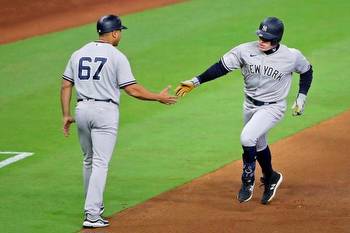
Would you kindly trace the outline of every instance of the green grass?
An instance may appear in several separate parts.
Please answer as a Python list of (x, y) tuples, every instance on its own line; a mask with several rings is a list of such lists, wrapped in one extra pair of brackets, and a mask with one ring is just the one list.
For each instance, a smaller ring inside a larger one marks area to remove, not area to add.
[(5, 160), (9, 158), (15, 156), (13, 155), (1, 154), (0, 152), (0, 162)]
[[(346, 67), (350, 64), (350, 32), (341, 25), (349, 25), (348, 9), (350, 5), (349, 1), (279, 1), (275, 0), (259, 1), (244, 1), (222, 0), (214, 1), (204, 0), (189, 2), (122, 17), (129, 29), (124, 33), (120, 48), (129, 58), (135, 75), (139, 82), (155, 92), (170, 84), (176, 86), (179, 81), (193, 77), (215, 62), (227, 51), (237, 44), (256, 39), (254, 33), (261, 19), (268, 15), (275, 15), (283, 19), (286, 25), (284, 44), (301, 50), (313, 64), (315, 73), (304, 117), (292, 118), (289, 110), (282, 122), (270, 132), (270, 142), (274, 142), (349, 109), (350, 99), (348, 92), (350, 88)], [(0, 169), (0, 222), (14, 223), (3, 225), (1, 232), (73, 232), (79, 230), (82, 218), (83, 195), (82, 188), (81, 162), (82, 158), (74, 125), (71, 137), (65, 139), (61, 132), (61, 120), (59, 102), (60, 77), (72, 52), (87, 42), (95, 39), (95, 25), (91, 24), (6, 45), (0, 46), (0, 120), (1, 124), (0, 151), (34, 151), (34, 156)], [(242, 126), (241, 107), (243, 98), (241, 73), (236, 71), (216, 81), (203, 85), (174, 106), (164, 106), (156, 103), (144, 102), (122, 95), (120, 132), (117, 148), (111, 162), (105, 198), (108, 216), (218, 168), (241, 157), (239, 137)], [(289, 98), (289, 105), (295, 97), (298, 83), (296, 75)]]

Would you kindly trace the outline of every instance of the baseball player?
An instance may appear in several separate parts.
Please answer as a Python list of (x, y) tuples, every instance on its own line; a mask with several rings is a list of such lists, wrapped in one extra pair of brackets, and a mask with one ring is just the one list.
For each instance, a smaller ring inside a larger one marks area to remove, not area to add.
[(299, 89), (296, 100), (293, 105), (293, 116), (297, 116), (303, 113), (308, 91), (312, 82), (313, 74), (312, 66), (299, 50), (288, 47), (280, 43), (284, 29), (283, 21), (275, 17), (267, 17), (261, 23), (256, 33), (258, 37), (258, 41), (250, 42), (238, 45), (225, 54), (219, 61), (210, 67), (203, 73), (189, 80), (183, 81), (175, 90), (177, 96), (183, 96), (195, 88), (204, 83), (225, 75), (229, 72), (238, 69), (240, 69), (244, 79), (244, 87), (245, 99), (243, 105), (243, 114), (244, 126), (240, 136), (240, 139), (243, 150), (242, 158), (243, 160), (242, 185), (237, 196), (239, 202), (247, 202), (252, 198), (255, 182), (255, 178), (254, 174), (257, 160), (262, 170), (263, 176), (261, 179), (265, 187), (261, 202), (263, 204), (267, 204), (274, 198), (275, 194), (283, 179), (283, 177), (281, 173), (273, 169), (271, 161), (271, 153), (267, 141), (268, 132), (283, 118), (287, 108), (286, 98), (289, 92), (291, 85), (293, 72), (300, 74)]
[(119, 113), (120, 95), (120, 89), (124, 89), (127, 94), (142, 100), (158, 101), (163, 104), (175, 104), (177, 97), (168, 95), (169, 86), (159, 93), (152, 93), (136, 82), (131, 70), (127, 57), (113, 46), (117, 46), (121, 38), (122, 30), (127, 29), (121, 22), (120, 17), (113, 15), (108, 15), (100, 18), (97, 23), (97, 31), (99, 35), (99, 39), (89, 43), (73, 53), (67, 65), (63, 75), (61, 91), (61, 102), (63, 117), (63, 127), (64, 135), (68, 137), (70, 125), (76, 120), (70, 115), (70, 103), (73, 85), (75, 86), (77, 97), (77, 104), (75, 113), (79, 138), (84, 157), (83, 162), (83, 170), (85, 193), (85, 217), (83, 223), (83, 227), (88, 227), (92, 228), (109, 226), (109, 222), (101, 216), (104, 210), (103, 200), (103, 196), (108, 170), (108, 165), (114, 149), (117, 138)]

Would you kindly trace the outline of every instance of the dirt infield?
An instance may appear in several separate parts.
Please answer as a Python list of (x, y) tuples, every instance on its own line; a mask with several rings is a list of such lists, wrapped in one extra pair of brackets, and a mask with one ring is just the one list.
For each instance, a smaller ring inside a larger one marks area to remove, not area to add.
[(54, 0), (47, 1), (41, 0), (33, 0), (29, 1), (21, 0), (14, 0), (10, 1), (0, 0), (0, 27), (2, 31), (0, 38), (0, 44), (7, 43), (22, 39), (51, 32), (62, 30), (66, 28), (78, 26), (94, 22), (102, 15), (113, 13), (114, 14), (123, 15), (128, 13), (142, 11), (145, 9), (158, 7), (185, 1), (183, 0), (116, 0), (112, 1), (106, 0), (64, 0), (66, 1)]
[(110, 218), (112, 225), (105, 229), (96, 231), (82, 230), (86, 232), (151, 233), (228, 233), (275, 233), (279, 232), (284, 233), (343, 233), (350, 232), (350, 155), (350, 134), (350, 111), (276, 143), (271, 146), (275, 167), (283, 173), (284, 179), (276, 198), (270, 205), (266, 206), (259, 203), (263, 188), (256, 187), (254, 196), (249, 203), (239, 204), (235, 197), (240, 186), (241, 162), (235, 162), (176, 189), (160, 195), (148, 201), (133, 208), (128, 209)]

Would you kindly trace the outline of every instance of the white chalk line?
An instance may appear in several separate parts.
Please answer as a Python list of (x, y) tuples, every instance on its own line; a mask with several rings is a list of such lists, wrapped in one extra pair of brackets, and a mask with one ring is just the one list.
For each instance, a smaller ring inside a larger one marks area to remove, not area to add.
[(23, 159), (27, 157), (31, 156), (35, 153), (29, 152), (20, 152), (4, 151), (0, 151), (0, 157), (2, 154), (5, 155), (13, 154), (14, 156), (11, 157), (4, 160), (0, 162), (0, 168), (4, 167), (8, 165)]

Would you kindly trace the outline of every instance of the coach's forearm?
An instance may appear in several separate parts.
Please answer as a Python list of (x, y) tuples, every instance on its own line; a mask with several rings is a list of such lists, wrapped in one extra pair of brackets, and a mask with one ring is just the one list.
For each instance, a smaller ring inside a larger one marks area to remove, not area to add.
[(158, 93), (154, 93), (149, 91), (142, 86), (138, 84), (131, 84), (133, 85), (126, 86), (124, 89), (128, 95), (129, 95), (138, 99), (145, 100), (154, 101), (158, 101), (160, 100), (160, 96)]
[(66, 80), (62, 80), (61, 91), (61, 103), (62, 115), (65, 116), (70, 116), (70, 103), (71, 99), (72, 91), (73, 84), (70, 82)]

